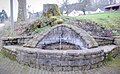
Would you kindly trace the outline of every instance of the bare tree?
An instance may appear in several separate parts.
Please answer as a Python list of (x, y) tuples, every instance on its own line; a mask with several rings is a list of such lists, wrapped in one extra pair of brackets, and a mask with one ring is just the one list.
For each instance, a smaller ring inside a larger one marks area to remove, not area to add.
[(83, 5), (81, 8), (85, 16), (85, 8), (91, 4), (91, 1), (89, 0), (78, 0), (78, 3), (81, 5)]
[(68, 9), (69, 11), (68, 7), (69, 1), (67, 0), (63, 0), (63, 5), (61, 5), (65, 7), (67, 16), (68, 16), (68, 12), (69, 14)]
[(116, 0), (108, 0), (109, 4), (115, 4), (116, 2)]
[(79, 3), (81, 3), (85, 0), (78, 0)]

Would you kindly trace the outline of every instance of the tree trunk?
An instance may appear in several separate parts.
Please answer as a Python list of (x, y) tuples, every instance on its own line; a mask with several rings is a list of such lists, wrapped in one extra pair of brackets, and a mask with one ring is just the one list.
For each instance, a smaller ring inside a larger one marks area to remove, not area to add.
[(18, 16), (17, 21), (25, 21), (27, 16), (26, 13), (26, 0), (18, 0)]
[(60, 10), (57, 5), (58, 4), (44, 4), (43, 7), (43, 12), (42, 17), (47, 17), (48, 18), (52, 16), (60, 16), (61, 14)]

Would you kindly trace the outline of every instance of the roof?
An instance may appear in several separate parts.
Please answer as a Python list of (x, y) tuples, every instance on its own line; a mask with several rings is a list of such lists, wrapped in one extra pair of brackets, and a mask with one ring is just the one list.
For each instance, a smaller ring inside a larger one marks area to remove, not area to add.
[(119, 4), (115, 4), (104, 7), (104, 8), (108, 8), (113, 7), (120, 6), (120, 2)]

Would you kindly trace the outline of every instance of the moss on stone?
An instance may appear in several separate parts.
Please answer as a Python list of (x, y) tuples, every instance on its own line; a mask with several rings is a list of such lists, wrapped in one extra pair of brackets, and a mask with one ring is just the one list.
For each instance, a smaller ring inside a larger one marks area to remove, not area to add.
[(57, 5), (54, 5), (54, 6), (56, 10), (56, 15), (53, 16), (61, 16), (62, 15), (60, 10)]
[(56, 4), (44, 4), (43, 7), (43, 12), (41, 17), (34, 22), (34, 26), (33, 31), (38, 28), (40, 28), (50, 25), (50, 26), (54, 26), (54, 25), (63, 23), (63, 20), (59, 18), (55, 17), (58, 16), (62, 15), (61, 14), (60, 10)]
[(58, 24), (62, 24), (64, 22), (63, 19), (58, 19), (53, 23)]
[(49, 19), (50, 25), (53, 26), (58, 24), (62, 24), (64, 21), (62, 19), (58, 18), (55, 16), (51, 16)]
[(10, 59), (11, 60), (16, 61), (16, 56), (12, 54), (9, 52), (7, 52), (7, 49), (2, 49), (0, 53), (4, 56)]

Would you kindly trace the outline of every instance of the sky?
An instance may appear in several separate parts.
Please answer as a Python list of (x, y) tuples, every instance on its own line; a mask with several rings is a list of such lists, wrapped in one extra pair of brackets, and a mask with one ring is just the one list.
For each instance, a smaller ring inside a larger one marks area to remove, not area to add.
[[(38, 12), (42, 11), (43, 7), (43, 4), (48, 4), (46, 3), (51, 4), (56, 4), (60, 5), (63, 1), (64, 0), (27, 0), (27, 6), (26, 6), (28, 10), (28, 6), (29, 4), (31, 7), (29, 9), (31, 12)], [(6, 12), (9, 17), (10, 15), (10, 0), (0, 0), (0, 12), (1, 12), (3, 8)], [(14, 20), (18, 19), (17, 18), (18, 10), (18, 4), (17, 0), (13, 0), (13, 2), (14, 6), (13, 4), (14, 11), (13, 9), (14, 15)], [(70, 2), (68, 3), (73, 3), (77, 1), (75, 0), (69, 0)]]

